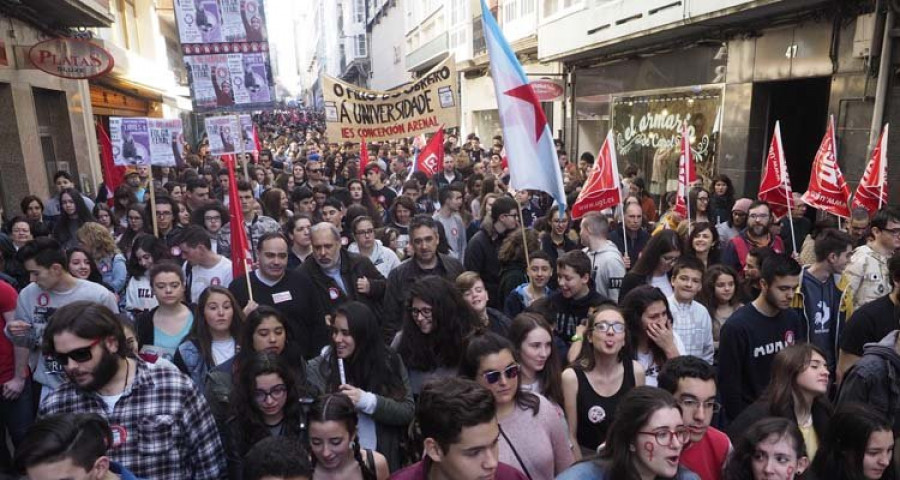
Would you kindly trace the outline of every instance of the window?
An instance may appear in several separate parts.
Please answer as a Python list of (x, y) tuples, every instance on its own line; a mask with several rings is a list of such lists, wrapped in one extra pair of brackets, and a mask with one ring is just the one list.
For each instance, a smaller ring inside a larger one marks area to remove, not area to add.
[(137, 29), (137, 18), (136, 13), (135, 0), (119, 0), (119, 13), (118, 17), (123, 43), (126, 49), (135, 51), (139, 49), (139, 41)]
[(365, 0), (354, 0), (354, 17), (356, 23), (364, 23), (366, 19), (366, 9)]
[(520, 7), (521, 15), (524, 16), (533, 14), (535, 10), (535, 0), (521, 0)]
[(518, 11), (518, 0), (507, 0), (503, 5), (502, 13), (503, 15), (504, 23), (510, 23), (514, 21), (519, 18)]
[(355, 56), (358, 58), (368, 57), (367, 48), (367, 39), (365, 34), (356, 35), (355, 42)]
[(468, 2), (464, 0), (451, 0), (449, 5), (450, 9), (450, 19), (449, 23), (451, 26), (466, 22), (466, 14), (467, 6)]
[[(551, 17), (571, 10), (575, 10), (584, 5), (585, 0), (540, 0), (542, 5), (542, 14), (543, 18)], [(612, 1), (614, 0), (594, 0), (602, 2)]]

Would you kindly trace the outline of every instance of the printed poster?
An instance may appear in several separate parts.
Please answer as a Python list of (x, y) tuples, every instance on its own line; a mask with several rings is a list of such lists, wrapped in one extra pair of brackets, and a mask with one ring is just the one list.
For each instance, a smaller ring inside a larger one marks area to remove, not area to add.
[(184, 60), (189, 72), (195, 109), (199, 111), (239, 108), (252, 108), (266, 105), (273, 101), (273, 91), (267, 53), (232, 53), (232, 54), (186, 55)]
[(149, 123), (151, 164), (154, 166), (174, 167), (179, 165), (183, 165), (183, 147), (184, 143), (183, 128), (181, 119), (166, 119), (150, 118)]
[(253, 133), (253, 124), (251, 115), (247, 114), (243, 114), (239, 116), (241, 128), (241, 134), (243, 145), (242, 152), (252, 152), (256, 150)]
[(263, 0), (175, 0), (175, 12), (181, 44), (206, 44), (232, 42), (267, 42), (267, 34)]
[(210, 154), (219, 156), (238, 153), (240, 149), (240, 139), (241, 125), (238, 116), (233, 115), (209, 117), (204, 118), (205, 126), (209, 141)]
[(114, 164), (122, 166), (143, 165), (150, 164), (151, 158), (149, 127), (147, 118), (139, 117), (127, 118), (111, 117), (110, 122), (110, 136), (113, 152)]

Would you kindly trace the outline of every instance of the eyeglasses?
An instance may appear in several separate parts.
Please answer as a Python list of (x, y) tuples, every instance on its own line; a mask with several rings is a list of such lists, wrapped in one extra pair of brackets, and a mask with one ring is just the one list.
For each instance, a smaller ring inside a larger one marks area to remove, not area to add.
[(306, 172), (313, 173), (320, 173), (324, 171), (324, 169), (322, 168), (311, 168), (306, 170), (308, 171)]
[(172, 216), (173, 214), (173, 212), (169, 211), (157, 211), (156, 214), (159, 217), (163, 217)]
[(219, 216), (206, 216), (208, 217), (204, 217), (204, 220), (209, 222), (210, 221), (221, 221), (223, 217)]
[(679, 259), (680, 255), (681, 254), (676, 254), (678, 255), (669, 255), (667, 256), (665, 255), (661, 257), (661, 260), (666, 262), (669, 263), (673, 263)]
[(771, 216), (768, 214), (750, 214), (749, 217), (752, 220), (766, 220)]
[(369, 236), (374, 234), (375, 230), (373, 229), (369, 229), (365, 230), (359, 230), (355, 232), (356, 237), (357, 236)]
[(520, 220), (520, 216), (517, 214), (512, 214), (506, 213), (508, 214), (503, 214), (499, 215), (502, 217), (505, 216), (514, 218), (517, 222), (518, 221)]
[(258, 403), (264, 403), (270, 396), (273, 400), (278, 401), (282, 399), (286, 396), (287, 388), (284, 384), (280, 384), (275, 386), (271, 389), (267, 391), (259, 389), (255, 390), (253, 394), (254, 400)]
[(702, 402), (696, 399), (690, 398), (686, 398), (678, 401), (679, 405), (684, 409), (693, 411), (702, 408), (713, 413), (717, 413), (722, 409), (722, 405), (713, 400)]
[(55, 360), (61, 365), (67, 365), (70, 358), (77, 363), (84, 363), (90, 361), (93, 357), (92, 352), (92, 348), (101, 342), (102, 338), (97, 338), (91, 342), (88, 346), (76, 349), (66, 353), (56, 352), (54, 355)]
[(414, 319), (418, 318), (420, 315), (426, 318), (431, 318), (433, 311), (432, 307), (427, 307), (420, 309), (413, 307), (409, 307), (408, 311), (411, 317)]
[(700, 201), (709, 201), (709, 197), (698, 197), (697, 200)]
[(900, 236), (900, 227), (896, 227), (898, 228), (887, 228), (879, 229), (883, 232), (889, 233), (891, 235), (895, 237)]
[(492, 385), (498, 383), (501, 379), (501, 375), (507, 379), (507, 380), (516, 379), (519, 373), (519, 364), (513, 364), (500, 371), (495, 370), (487, 371), (482, 374), (486, 382)]
[(654, 436), (656, 443), (661, 446), (671, 446), (673, 439), (677, 438), (680, 444), (684, 444), (688, 442), (690, 438), (690, 431), (685, 427), (680, 427), (674, 430), (662, 429), (654, 431), (638, 431), (637, 434), (645, 434)]
[(602, 333), (608, 333), (611, 329), (613, 333), (620, 334), (625, 331), (625, 323), (619, 323), (599, 322), (593, 325), (593, 330)]

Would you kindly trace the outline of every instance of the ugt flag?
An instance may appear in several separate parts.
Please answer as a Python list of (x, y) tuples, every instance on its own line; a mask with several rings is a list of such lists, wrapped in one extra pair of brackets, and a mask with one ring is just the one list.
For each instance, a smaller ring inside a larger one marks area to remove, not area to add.
[(689, 129), (686, 123), (682, 127), (682, 133), (680, 142), (682, 152), (679, 161), (679, 179), (676, 203), (674, 207), (674, 212), (680, 215), (684, 218), (690, 218), (690, 210), (688, 202), (688, 195), (691, 187), (697, 179), (696, 171), (693, 160), (693, 155), (691, 147)]
[(856, 191), (852, 203), (853, 208), (861, 207), (866, 209), (871, 216), (888, 201), (887, 176), (887, 144), (889, 125), (885, 124), (878, 142), (872, 152), (871, 157)]
[(229, 199), (230, 209), (231, 239), (233, 276), (234, 280), (243, 277), (250, 268), (251, 254), (246, 231), (243, 227), (244, 223), (244, 219), (237, 187), (237, 182), (235, 172), (235, 155), (225, 155), (223, 157), (228, 171), (229, 181)]
[(572, 207), (572, 216), (573, 220), (579, 219), (589, 212), (602, 210), (613, 207), (621, 203), (621, 194), (614, 138), (612, 130), (610, 130), (600, 149), (596, 160), (582, 189)]
[(558, 204), (561, 212), (566, 209), (566, 199), (555, 147), (550, 129), (541, 105), (520, 64), (484, 0), (481, 0), (483, 28), (488, 51), (505, 146), (509, 156), (510, 186), (516, 190), (539, 190), (549, 193)]
[(442, 126), (432, 137), (416, 157), (414, 166), (414, 170), (421, 171), (425, 173), (428, 178), (432, 178), (436, 174), (443, 171), (444, 145), (444, 130)]
[(774, 133), (767, 156), (758, 196), (760, 200), (766, 201), (769, 205), (772, 212), (776, 217), (781, 217), (789, 213), (793, 203), (791, 187), (786, 165), (780, 130), (780, 122), (776, 121)]
[(840, 170), (836, 156), (836, 143), (833, 116), (829, 120), (829, 124), (821, 144), (816, 154), (812, 168), (812, 172), (808, 188), (801, 198), (806, 204), (840, 217), (850, 218), (850, 211), (848, 206), (850, 194), (849, 188)]

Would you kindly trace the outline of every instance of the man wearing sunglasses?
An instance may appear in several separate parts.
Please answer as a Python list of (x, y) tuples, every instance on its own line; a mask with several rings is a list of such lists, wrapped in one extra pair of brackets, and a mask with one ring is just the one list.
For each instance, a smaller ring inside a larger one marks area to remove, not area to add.
[(900, 247), (900, 210), (895, 207), (886, 207), (875, 214), (872, 219), (870, 229), (869, 240), (866, 245), (857, 248), (854, 252), (842, 275), (840, 285), (850, 299), (850, 308), (848, 315), (854, 310), (870, 302), (887, 294), (891, 291), (890, 276), (887, 265), (889, 259)]
[(218, 480), (226, 476), (224, 452), (214, 418), (205, 399), (188, 377), (176, 370), (159, 364), (151, 364), (130, 355), (121, 322), (108, 307), (90, 301), (78, 301), (57, 310), (42, 336), (45, 349), (64, 369), (69, 380), (48, 396), (41, 405), (39, 417), (60, 414), (93, 413), (105, 417), (113, 433), (109, 457), (143, 478), (174, 480), (191, 479)]
[(29, 366), (33, 372), (33, 379), (41, 385), (45, 396), (64, 381), (63, 366), (52, 357), (41, 351), (41, 337), (52, 315), (60, 308), (75, 301), (88, 300), (100, 303), (113, 311), (118, 311), (115, 295), (99, 284), (76, 278), (68, 272), (66, 256), (61, 250), (58, 242), (49, 238), (43, 237), (27, 242), (16, 254), (28, 272), (32, 282), (21, 291), (17, 300), (14, 320), (7, 324), (6, 332), (13, 344), (30, 350)]

